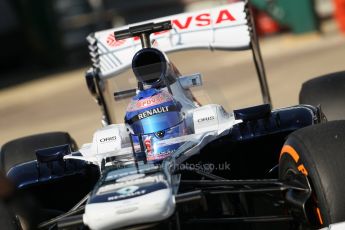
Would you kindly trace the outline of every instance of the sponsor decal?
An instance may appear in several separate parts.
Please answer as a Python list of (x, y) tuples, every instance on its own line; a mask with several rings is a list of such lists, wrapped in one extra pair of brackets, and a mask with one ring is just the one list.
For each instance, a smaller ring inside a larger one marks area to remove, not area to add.
[(149, 136), (145, 138), (144, 142), (145, 148), (146, 146), (146, 151), (149, 157), (150, 156), (152, 155), (152, 144), (151, 137)]
[(106, 40), (107, 44), (111, 47), (115, 47), (120, 46), (126, 42), (126, 40), (116, 40), (114, 34), (112, 33), (110, 34), (109, 34)]
[(146, 112), (140, 113), (137, 115), (139, 120), (144, 119), (144, 118), (158, 114), (164, 113), (169, 111), (169, 106), (163, 106), (165, 107), (160, 107), (145, 111)]
[(197, 120), (198, 123), (208, 121), (214, 120), (215, 118), (215, 116), (211, 116), (207, 117), (201, 118)]
[[(117, 189), (114, 191), (115, 190), (110, 190), (105, 193), (106, 194), (95, 195), (91, 196), (89, 203), (99, 203), (117, 201), (127, 199), (129, 199), (140, 196), (163, 189), (167, 189), (168, 187), (164, 180), (161, 176), (155, 176), (153, 177), (149, 176), (135, 181), (139, 183), (139, 184), (129, 186), (125, 186)], [(153, 167), (158, 169), (158, 166)], [(124, 182), (119, 182), (122, 183)]]
[(140, 188), (137, 186), (128, 186), (130, 187), (125, 187), (117, 190), (116, 192), (122, 195), (125, 195), (130, 194), (134, 192)]
[(102, 138), (98, 141), (101, 143), (105, 143), (109, 142), (114, 141), (117, 139), (116, 136), (113, 136), (109, 137)]
[[(171, 21), (173, 25), (181, 30), (187, 29), (193, 24), (198, 27), (200, 27), (207, 26), (211, 24), (211, 15), (208, 13), (204, 13), (202, 14), (196, 15), (195, 17), (191, 16), (187, 17), (185, 20), (181, 20), (177, 19)], [(219, 24), (223, 22), (224, 21), (234, 21), (236, 20), (233, 16), (227, 9), (220, 10), (217, 18), (215, 24)]]
[(155, 161), (162, 160), (171, 155), (180, 147), (182, 143), (177, 143), (170, 145), (161, 147), (157, 147), (156, 144), (154, 145), (155, 147), (152, 154), (148, 155), (147, 156), (147, 160), (150, 161)]
[(152, 154), (148, 155), (147, 158), (148, 161), (161, 160), (162, 160), (174, 153), (177, 150), (175, 149), (169, 149), (171, 150), (167, 150)]
[(116, 191), (119, 195), (116, 195), (108, 197), (108, 201), (112, 201), (126, 198), (136, 196), (142, 195), (146, 193), (146, 190), (142, 189), (143, 190), (137, 190), (140, 188), (136, 186), (129, 186), (131, 187), (122, 188)]
[(140, 108), (144, 108), (155, 105), (159, 104), (165, 101), (167, 99), (162, 95), (164, 94), (158, 94), (160, 95), (156, 95), (147, 99), (145, 99), (137, 101), (136, 106)]
[[(178, 29), (181, 30), (185, 30), (192, 26), (201, 27), (203, 27), (211, 25), (212, 19), (211, 14), (209, 13), (201, 13), (197, 15), (192, 15), (185, 18), (181, 18), (173, 19), (172, 21), (173, 27)], [(220, 10), (219, 10), (218, 14), (215, 18), (215, 20), (214, 24), (221, 24), (225, 22), (229, 22), (236, 21), (236, 19), (231, 13), (228, 9), (222, 9)], [(112, 47), (117, 47), (123, 45), (128, 39), (117, 41), (114, 36), (112, 32), (111, 34), (108, 35), (107, 40), (107, 44)], [(162, 32), (157, 32), (153, 34), (155, 35), (167, 33), (170, 31), (160, 31)], [(139, 40), (139, 37), (128, 38), (133, 40), (135, 41)]]
[(128, 111), (133, 111), (138, 110), (149, 107), (153, 106), (166, 102), (173, 100), (173, 98), (169, 95), (165, 93), (161, 93), (151, 97), (143, 99), (136, 101), (132, 101), (127, 110)]

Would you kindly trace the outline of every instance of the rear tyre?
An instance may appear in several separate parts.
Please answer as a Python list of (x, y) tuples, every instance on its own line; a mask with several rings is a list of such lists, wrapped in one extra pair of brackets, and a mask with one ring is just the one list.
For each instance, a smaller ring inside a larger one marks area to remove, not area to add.
[(334, 120), (345, 119), (345, 71), (341, 72), (333, 73), (316, 78), (310, 80), (302, 84), (302, 88), (299, 95), (299, 100), (300, 104), (307, 104), (311, 105), (316, 106), (320, 105), (328, 120)]
[(36, 159), (35, 151), (38, 149), (46, 148), (60, 145), (69, 144), (72, 150), (77, 150), (77, 145), (73, 138), (69, 134), (65, 132), (48, 132), (50, 133), (45, 133), (28, 136), (16, 139), (6, 143), (2, 146), (0, 154), (0, 167), (3, 171), (7, 173), (9, 169), (18, 164), (34, 160)]
[(288, 138), (281, 152), (279, 164), (279, 176), (281, 180), (286, 180), (293, 174), (302, 174), (306, 175), (311, 186), (312, 190), (312, 194), (306, 204), (305, 208), (309, 221), (309, 226), (315, 228), (323, 227), (338, 222), (345, 221), (345, 185), (344, 181), (345, 175), (345, 121), (333, 121), (326, 123), (307, 127), (292, 133)]

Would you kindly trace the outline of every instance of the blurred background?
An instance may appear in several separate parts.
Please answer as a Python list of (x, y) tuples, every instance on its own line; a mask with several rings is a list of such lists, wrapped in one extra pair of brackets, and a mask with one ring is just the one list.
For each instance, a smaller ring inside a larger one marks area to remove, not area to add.
[[(88, 92), (84, 80), (84, 74), (90, 65), (86, 37), (90, 33), (100, 30), (168, 15), (208, 8), (217, 5), (226, 4), (237, 0), (201, 1), (197, 0), (32, 0), (0, 0), (0, 39), (1, 43), (0, 64), (0, 145), (14, 138), (35, 133), (59, 130), (69, 131), (80, 144), (91, 141), (93, 131), (101, 126), (101, 113)], [(345, 69), (345, 0), (250, 0), (253, 10), (261, 45), (274, 107), (288, 106), (298, 103), (298, 93), (302, 83), (310, 78)], [(203, 103), (221, 103), (228, 110), (261, 103), (260, 93), (250, 53), (240, 53), (197, 51), (189, 51), (185, 53), (172, 54), (170, 57), (184, 75), (200, 71), (204, 76), (204, 88), (192, 90)], [(122, 82), (132, 84), (134, 80), (128, 80), (132, 73), (128, 72), (122, 76)], [(116, 109), (123, 112), (126, 104), (120, 103)]]

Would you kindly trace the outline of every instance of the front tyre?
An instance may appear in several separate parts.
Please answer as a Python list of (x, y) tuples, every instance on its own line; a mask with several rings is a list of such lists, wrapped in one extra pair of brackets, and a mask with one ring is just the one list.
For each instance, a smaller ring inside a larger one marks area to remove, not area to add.
[(60, 145), (69, 144), (73, 152), (78, 149), (77, 145), (75, 141), (68, 133), (64, 132), (50, 132), (48, 133), (43, 133), (22, 137), (8, 142), (3, 145), (0, 152), (0, 169), (6, 173), (14, 166), (18, 164), (24, 163), (29, 161), (36, 160), (36, 156), (35, 151), (39, 149), (52, 147)]
[[(0, 218), (0, 229), (17, 229), (19, 224), (22, 229), (36, 229), (37, 224), (58, 214), (55, 210), (47, 212), (48, 211), (43, 212), (44, 209), (29, 191), (15, 190), (14, 186), (10, 189), (10, 183), (6, 175), (9, 170), (16, 165), (31, 161), (36, 160), (36, 150), (55, 146), (68, 144), (73, 152), (77, 150), (77, 145), (73, 138), (66, 132), (49, 132), (22, 137), (8, 142), (3, 145), (0, 152), (0, 216), (4, 218)], [(71, 196), (71, 192), (66, 187), (69, 196)], [(8, 197), (5, 199), (1, 199), (4, 197)], [(53, 198), (58, 199), (59, 197)]]
[(281, 152), (279, 164), (279, 176), (281, 180), (288, 180), (294, 174), (303, 174), (307, 177), (312, 189), (312, 194), (305, 205), (305, 209), (308, 219), (307, 224), (313, 228), (320, 228), (335, 223), (345, 221), (345, 128), (345, 121), (334, 121), (326, 123), (307, 127), (292, 133), (288, 138)]

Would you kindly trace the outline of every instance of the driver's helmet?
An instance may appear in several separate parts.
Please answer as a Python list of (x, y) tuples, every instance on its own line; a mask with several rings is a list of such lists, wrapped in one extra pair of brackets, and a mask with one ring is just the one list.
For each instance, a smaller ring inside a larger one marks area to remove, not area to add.
[(135, 145), (139, 146), (139, 138), (141, 138), (145, 148), (146, 156), (146, 160), (151, 161), (158, 162), (171, 155), (182, 143), (170, 142), (166, 140), (181, 136), (186, 134), (185, 124), (183, 116), (181, 112), (181, 107), (180, 103), (176, 101), (170, 93), (163, 89), (150, 88), (139, 92), (135, 97), (133, 97), (127, 109), (125, 118), (125, 122), (131, 133)]

